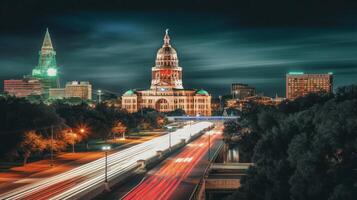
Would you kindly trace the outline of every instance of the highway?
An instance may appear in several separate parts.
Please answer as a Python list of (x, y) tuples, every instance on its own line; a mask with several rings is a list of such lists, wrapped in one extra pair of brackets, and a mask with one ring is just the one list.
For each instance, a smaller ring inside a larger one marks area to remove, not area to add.
[[(178, 154), (168, 159), (159, 169), (149, 173), (149, 175), (142, 180), (140, 184), (139, 184), (123, 197), (122, 199), (127, 200), (152, 199), (158, 200), (175, 199), (188, 199), (194, 188), (195, 184), (189, 184), (192, 186), (187, 187), (186, 181), (192, 181), (192, 174), (200, 171), (201, 177), (205, 169), (198, 169), (202, 167), (197, 165), (204, 160), (206, 160), (205, 155), (207, 156), (209, 144), (208, 139), (210, 138), (211, 147), (217, 143), (221, 137), (221, 128), (215, 128), (189, 144)], [(176, 193), (180, 190), (180, 194)]]
[[(100, 186), (104, 184), (105, 176), (104, 177), (105, 161), (105, 157), (73, 169), (64, 173), (48, 178), (36, 182), (0, 195), (0, 199), (24, 199), (29, 200), (34, 199), (38, 200), (45, 199), (72, 199), (84, 192)], [(202, 130), (212, 125), (210, 122), (200, 122), (192, 125), (188, 125), (169, 134), (164, 135), (115, 153), (110, 154), (108, 157), (108, 177), (109, 181), (113, 178), (124, 174), (138, 167), (137, 160), (145, 160), (157, 155), (157, 151), (161, 150), (165, 150), (169, 148), (169, 141), (170, 137), (172, 146), (180, 143), (182, 139), (188, 140), (192, 136), (198, 133)]]

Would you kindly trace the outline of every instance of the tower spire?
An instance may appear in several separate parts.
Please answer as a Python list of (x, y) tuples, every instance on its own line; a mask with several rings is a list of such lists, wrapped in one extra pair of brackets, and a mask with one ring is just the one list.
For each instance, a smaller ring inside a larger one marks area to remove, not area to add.
[(164, 46), (170, 46), (170, 38), (168, 33), (169, 31), (168, 27), (165, 31), (164, 42)]
[(52, 42), (51, 39), (48, 28), (46, 28), (46, 31), (42, 47), (43, 50), (53, 50)]

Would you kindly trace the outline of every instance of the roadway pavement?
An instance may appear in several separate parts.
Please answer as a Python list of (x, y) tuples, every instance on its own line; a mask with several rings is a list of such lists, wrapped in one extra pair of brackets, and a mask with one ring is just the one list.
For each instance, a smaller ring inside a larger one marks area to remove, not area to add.
[[(46, 178), (16, 189), (4, 194), (0, 194), (0, 199), (34, 199), (38, 200), (45, 199), (76, 199), (87, 192), (103, 186), (104, 179), (105, 159), (101, 158), (97, 160), (70, 170), (52, 177)], [(172, 146), (173, 145), (179, 144), (183, 138), (187, 140), (191, 134), (196, 134), (212, 124), (208, 122), (200, 122), (189, 127), (187, 126), (174, 132), (153, 139), (115, 153), (108, 155), (108, 180), (123, 176), (125, 173), (129, 173), (140, 165), (136, 162), (139, 160), (145, 160), (155, 156), (159, 150), (164, 150), (169, 148), (169, 139), (171, 139)]]
[[(117, 186), (116, 188), (112, 188), (111, 192), (98, 198), (107, 200), (116, 199), (133, 200), (137, 199), (154, 200), (160, 200), (167, 199), (180, 200), (189, 199), (190, 195), (191, 195), (209, 163), (208, 160), (208, 132), (194, 141), (184, 147), (178, 152), (172, 155), (167, 159), (156, 167), (149, 171), (146, 175), (142, 174), (139, 174), (131, 178), (126, 184)], [(222, 143), (221, 136), (222, 130), (222, 126), (219, 126), (209, 132), (211, 140), (211, 156)]]
[[(46, 159), (29, 163), (24, 166), (13, 167), (9, 170), (5, 172), (0, 172), (0, 194), (2, 194), (23, 186), (36, 182), (42, 179), (48, 178), (62, 173), (70, 170), (98, 159), (104, 157), (104, 152), (93, 151), (91, 152), (63, 153), (55, 157), (52, 168), (50, 163), (52, 163), (50, 159)], [(128, 148), (140, 143), (147, 141), (154, 138), (159, 135), (151, 135), (153, 136), (148, 136), (138, 139), (133, 140), (131, 139), (127, 139), (124, 144), (121, 145), (112, 151), (114, 152)]]

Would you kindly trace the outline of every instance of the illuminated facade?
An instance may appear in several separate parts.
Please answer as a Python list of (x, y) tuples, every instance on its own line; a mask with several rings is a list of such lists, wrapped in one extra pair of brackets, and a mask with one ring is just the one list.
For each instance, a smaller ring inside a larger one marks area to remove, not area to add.
[(151, 87), (147, 90), (127, 90), (122, 97), (122, 107), (130, 112), (136, 112), (142, 108), (152, 108), (162, 112), (168, 112), (177, 109), (182, 109), (189, 115), (203, 115), (207, 116), (211, 115), (211, 97), (209, 93), (203, 89), (199, 90), (193, 89), (184, 89), (182, 79), (182, 69), (179, 65), (179, 62), (176, 50), (170, 45), (170, 38), (167, 29), (164, 39), (164, 45), (158, 50), (155, 65), (152, 69), (151, 77), (152, 75)]
[(73, 82), (68, 82), (65, 87), (65, 94), (66, 98), (68, 98), (77, 97), (82, 99), (91, 100), (92, 98), (92, 86), (89, 82), (85, 81), (80, 81), (82, 82), (76, 81), (71, 81)]
[(233, 83), (231, 86), (231, 94), (233, 98), (240, 99), (244, 99), (245, 97), (254, 96), (255, 94), (255, 88), (251, 87), (246, 84), (238, 83)]
[(61, 99), (65, 98), (65, 88), (50, 88), (49, 91), (49, 98), (52, 99)]
[(33, 95), (42, 95), (43, 93), (43, 85), (39, 80), (35, 79), (21, 79), (17, 80), (4, 80), (4, 91), (10, 95), (18, 97), (27, 97)]
[(227, 107), (234, 108), (242, 111), (250, 107), (252, 103), (262, 105), (267, 105), (276, 106), (280, 104), (281, 102), (285, 100), (285, 99), (276, 95), (275, 98), (273, 98), (266, 96), (255, 95), (253, 96), (249, 96), (242, 99), (231, 99), (227, 100)]
[(75, 98), (79, 98), (85, 100), (91, 100), (92, 98), (92, 86), (89, 82), (85, 81), (70, 81), (72, 82), (67, 82), (65, 88), (50, 88), (49, 91), (49, 97), (52, 99)]
[(291, 72), (286, 75), (286, 95), (287, 99), (294, 99), (299, 97), (304, 96), (310, 93), (319, 92), (332, 92), (333, 88), (333, 77), (332, 73), (324, 74), (305, 74), (302, 72)]
[(60, 87), (58, 74), (58, 67), (56, 61), (56, 52), (53, 47), (52, 43), (48, 29), (46, 29), (46, 31), (44, 39), (43, 44), (40, 51), (39, 52), (39, 57), (38, 64), (32, 71), (32, 77), (37, 79), (41, 81), (43, 84), (45, 93), (47, 94), (50, 87), (51, 88), (58, 88)]

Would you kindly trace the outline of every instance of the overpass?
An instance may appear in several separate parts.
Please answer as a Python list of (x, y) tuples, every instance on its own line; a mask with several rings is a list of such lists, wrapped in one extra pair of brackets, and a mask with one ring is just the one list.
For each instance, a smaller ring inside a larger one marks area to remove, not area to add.
[(167, 118), (170, 122), (179, 121), (221, 121), (236, 120), (240, 118), (239, 116), (168, 116)]
[(229, 195), (240, 187), (240, 179), (245, 175), (248, 168), (254, 164), (252, 163), (212, 163), (207, 169), (202, 179), (191, 196), (190, 200), (216, 199), (224, 197)]

